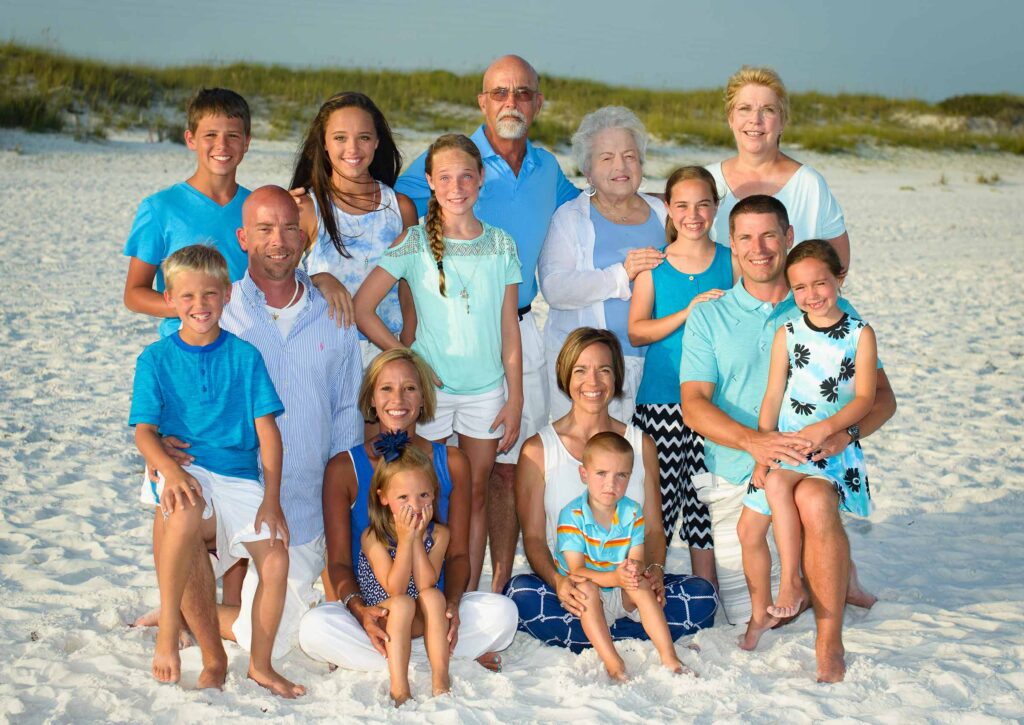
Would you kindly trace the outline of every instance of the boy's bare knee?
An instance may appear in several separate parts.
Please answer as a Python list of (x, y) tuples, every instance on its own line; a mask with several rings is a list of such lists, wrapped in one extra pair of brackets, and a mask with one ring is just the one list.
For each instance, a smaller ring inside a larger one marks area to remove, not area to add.
[(203, 506), (199, 505), (180, 505), (163, 520), (163, 535), (168, 536), (188, 536), (197, 535), (202, 523)]

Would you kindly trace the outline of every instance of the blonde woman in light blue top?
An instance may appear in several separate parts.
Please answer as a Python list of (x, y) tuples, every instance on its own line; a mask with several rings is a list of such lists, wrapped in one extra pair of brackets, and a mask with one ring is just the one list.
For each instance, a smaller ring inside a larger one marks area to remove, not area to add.
[(497, 452), (510, 449), (519, 437), (523, 402), (522, 352), (517, 313), (518, 286), (522, 278), (515, 242), (505, 231), (480, 222), (472, 211), (483, 182), (483, 166), (479, 150), (466, 136), (451, 134), (440, 137), (427, 152), (425, 171), (432, 193), (424, 225), (410, 227), (382, 257), (355, 297), (356, 323), (369, 340), (384, 350), (402, 346), (375, 310), (399, 279), (409, 283), (418, 321), (412, 347), (433, 367), (438, 388), (435, 419), (419, 427), (422, 436), (442, 442), (454, 432), (459, 434), (459, 446), (469, 458), (472, 484), (469, 591), (478, 587), (486, 540), (486, 496), (488, 480)]

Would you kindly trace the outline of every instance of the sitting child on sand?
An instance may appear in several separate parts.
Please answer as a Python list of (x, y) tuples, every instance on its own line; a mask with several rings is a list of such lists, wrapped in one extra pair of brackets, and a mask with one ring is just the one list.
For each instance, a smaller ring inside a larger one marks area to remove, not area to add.
[(367, 606), (379, 606), (387, 611), (387, 659), (391, 682), (390, 692), (396, 707), (411, 698), (408, 673), (412, 637), (423, 636), (432, 673), (432, 689), (434, 696), (446, 693), (450, 690), (449, 669), (450, 654), (445, 596), (437, 586), (449, 541), (449, 530), (436, 520), (434, 503), (439, 497), (439, 484), (431, 459), (410, 443), (405, 432), (383, 434), (374, 447), (381, 457), (373, 476), (368, 501), (370, 525), (361, 535), (361, 549), (356, 570), (361, 597)]
[(587, 606), (581, 617), (582, 626), (613, 680), (627, 680), (625, 665), (612, 643), (609, 627), (616, 619), (626, 616), (641, 623), (659, 653), (663, 665), (677, 674), (692, 673), (677, 657), (664, 612), (648, 582), (642, 575), (643, 569), (644, 522), (642, 508), (637, 502), (624, 496), (633, 466), (633, 448), (624, 437), (614, 432), (602, 432), (590, 438), (583, 451), (580, 477), (588, 490), (563, 508), (558, 519), (555, 559), (559, 572), (566, 576), (572, 574), (582, 576), (589, 580), (578, 585), (587, 595)]
[[(157, 523), (163, 530), (156, 563), (161, 603), (152, 674), (162, 683), (180, 680), (179, 637), (183, 594), (193, 566), (208, 567), (207, 544), (216, 543), (218, 573), (222, 573), (238, 559), (253, 558), (260, 578), (253, 615), (253, 632), (249, 677), (282, 697), (293, 698), (305, 691), (272, 669), (271, 653), (283, 606), (288, 568), (288, 529), (279, 501), (282, 455), (281, 437), (274, 418), (284, 410), (257, 349), (219, 327), (219, 320), (231, 290), (225, 258), (212, 246), (192, 245), (172, 253), (162, 264), (166, 302), (178, 312), (181, 329), (147, 347), (137, 360), (129, 422), (135, 429), (135, 441), (148, 466), (141, 493), (142, 502), (160, 507)], [(222, 687), (227, 669), (226, 654), (218, 642), (203, 649), (203, 668), (198, 687)], [(196, 461), (185, 471), (165, 452), (160, 436), (174, 436), (192, 443), (190, 451)], [(152, 482), (149, 471), (159, 471), (158, 483)]]

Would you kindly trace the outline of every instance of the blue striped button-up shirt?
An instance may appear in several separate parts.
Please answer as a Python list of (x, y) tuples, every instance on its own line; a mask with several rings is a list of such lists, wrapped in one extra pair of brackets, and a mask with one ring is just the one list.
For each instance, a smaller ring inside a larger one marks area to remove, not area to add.
[(326, 464), (331, 457), (360, 443), (363, 438), (363, 423), (356, 402), (362, 374), (361, 357), (355, 327), (339, 328), (329, 316), (327, 303), (301, 269), (295, 274), (306, 288), (303, 305), (286, 340), (266, 309), (266, 297), (247, 274), (233, 285), (231, 299), (224, 310), (220, 326), (255, 346), (260, 352), (286, 411), (277, 420), (284, 447), (281, 496), (281, 505), (289, 527), (291, 544), (299, 547), (323, 534), (322, 491), (323, 475)]

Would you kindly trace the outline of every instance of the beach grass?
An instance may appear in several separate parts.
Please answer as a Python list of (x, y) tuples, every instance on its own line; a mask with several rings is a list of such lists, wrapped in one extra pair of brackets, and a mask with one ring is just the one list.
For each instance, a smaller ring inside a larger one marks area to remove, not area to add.
[[(192, 91), (202, 86), (230, 87), (250, 100), (258, 130), (273, 139), (297, 139), (324, 99), (342, 90), (360, 90), (374, 99), (394, 126), (429, 131), (472, 131), (480, 121), (474, 98), (479, 89), (480, 72), (460, 75), (444, 71), (399, 71), (332, 68), (296, 68), (248, 63), (155, 67), (104, 62), (73, 57), (59, 52), (10, 42), (0, 45), (0, 126), (19, 126), (34, 131), (68, 130), (70, 117), (74, 133), (100, 137), (110, 128), (144, 128), (160, 139), (180, 136), (185, 104)], [(936, 150), (986, 150), (1024, 154), (1024, 98), (1007, 94), (955, 96), (937, 103), (862, 94), (827, 94), (812, 92), (792, 95), (791, 120), (785, 131), (785, 143), (823, 152), (855, 152), (865, 144)], [(656, 90), (610, 85), (588, 80), (544, 76), (545, 107), (530, 136), (550, 148), (566, 145), (583, 114), (605, 105), (624, 105), (636, 111), (656, 139), (675, 143), (728, 146), (734, 141), (725, 121), (721, 89)]]

